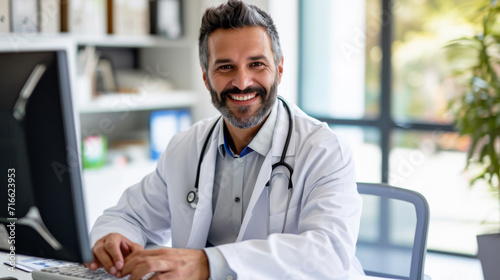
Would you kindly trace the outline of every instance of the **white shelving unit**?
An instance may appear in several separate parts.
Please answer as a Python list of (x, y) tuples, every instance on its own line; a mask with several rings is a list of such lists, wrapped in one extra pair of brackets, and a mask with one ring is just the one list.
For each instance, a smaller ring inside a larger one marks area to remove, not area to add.
[[(91, 46), (95, 47), (97, 51), (103, 51), (107, 53), (127, 51), (133, 54), (134, 67), (138, 70), (147, 69), (167, 75), (172, 84), (174, 89), (169, 91), (147, 90), (141, 90), (136, 93), (111, 93), (101, 94), (84, 103), (77, 104), (83, 136), (99, 129), (99, 123), (105, 119), (113, 125), (113, 130), (106, 134), (109, 142), (149, 142), (149, 117), (150, 113), (157, 110), (180, 109), (193, 109), (199, 99), (200, 94), (194, 86), (196, 77), (194, 67), (198, 66), (197, 57), (197, 46), (196, 41), (186, 39), (176, 40), (169, 40), (151, 36), (124, 36), (108, 35), (106, 36), (68, 36), (74, 41), (76, 49)], [(128, 159), (127, 165), (113, 163), (97, 169), (87, 169), (83, 170), (84, 193), (87, 206), (87, 222), (89, 230), (102, 211), (116, 204), (123, 191), (128, 187), (138, 182), (146, 175), (153, 171), (156, 166), (156, 162), (148, 157), (149, 151), (147, 145), (140, 148), (132, 147), (135, 158), (126, 152), (121, 156)]]
[[(81, 137), (87, 136), (95, 132), (103, 132), (111, 141), (123, 138), (125, 141), (148, 142), (149, 114), (157, 110), (180, 109), (193, 109), (200, 99), (200, 87), (199, 65), (197, 55), (197, 41), (189, 39), (170, 40), (153, 36), (118, 36), (114, 35), (96, 36), (64, 34), (0, 34), (0, 51), (33, 51), (62, 49), (66, 50), (68, 56), (71, 84), (77, 122), (81, 125)], [(84, 103), (79, 96), (79, 88), (77, 73), (77, 51), (87, 46), (92, 46), (99, 50), (104, 49), (107, 53), (127, 51), (133, 55), (134, 66), (135, 70), (146, 69), (168, 75), (174, 89), (167, 91), (155, 90), (142, 90), (136, 93), (108, 93), (99, 95)], [(129, 161), (126, 165), (107, 165), (98, 169), (83, 169), (84, 194), (87, 207), (87, 218), (89, 229), (103, 210), (115, 204), (125, 188), (137, 182), (144, 176), (154, 170), (156, 162), (148, 157), (147, 146), (143, 151), (133, 147), (136, 155), (140, 153), (144, 158)], [(114, 131), (105, 131), (98, 129), (102, 119), (110, 120)], [(127, 114), (126, 118), (118, 118)]]
[(167, 48), (178, 47), (183, 48), (192, 47), (193, 42), (187, 39), (177, 39), (173, 40), (151, 35), (135, 35), (131, 36), (119, 35), (85, 35), (66, 33), (49, 34), (33, 33), (0, 33), (0, 42), (9, 43), (11, 48), (15, 48), (17, 46), (21, 47), (24, 45), (41, 45), (58, 41), (69, 41), (76, 45), (91, 45), (104, 47), (135, 48), (160, 47)]
[(175, 91), (163, 93), (162, 92), (150, 93), (146, 92), (142, 93), (134, 93), (130, 94), (118, 93), (112, 93), (98, 96), (89, 102), (90, 103), (80, 105), (78, 111), (79, 109), (80, 114), (116, 112), (128, 110), (132, 111), (147, 110), (157, 110), (173, 108), (188, 108), (193, 106), (197, 101), (196, 94), (190, 91)]
[(186, 39), (171, 40), (149, 35), (139, 36), (108, 35), (102, 36), (95, 36), (81, 35), (76, 38), (79, 43), (85, 45), (92, 45), (104, 47), (120, 47), (143, 48), (153, 47), (172, 48), (187, 48), (192, 46), (192, 42)]
[[(75, 43), (75, 48), (82, 48), (88, 46), (95, 47), (97, 51), (104, 51), (108, 54), (125, 51), (132, 55), (136, 70), (145, 69), (166, 74), (173, 85), (174, 90), (165, 91), (151, 90), (141, 90), (136, 93), (111, 93), (101, 94), (84, 103), (77, 104), (82, 127), (82, 134), (87, 134), (97, 130), (101, 120), (106, 119), (108, 123), (112, 123), (114, 129), (107, 134), (109, 142), (142, 142), (149, 142), (149, 114), (157, 110), (180, 109), (192, 109), (199, 99), (196, 91), (193, 87), (193, 65), (197, 65), (196, 58), (196, 42), (185, 39), (177, 40), (170, 40), (149, 36), (72, 36)], [(84, 170), (83, 176), (86, 200), (91, 202), (93, 206), (86, 209), (92, 209), (88, 213), (88, 223), (90, 227), (103, 210), (115, 204), (125, 188), (137, 182), (143, 177), (154, 170), (156, 163), (148, 157), (148, 147), (144, 146), (142, 150), (134, 146), (136, 158), (132, 158), (127, 154), (128, 163), (124, 166), (111, 164), (101, 168)]]

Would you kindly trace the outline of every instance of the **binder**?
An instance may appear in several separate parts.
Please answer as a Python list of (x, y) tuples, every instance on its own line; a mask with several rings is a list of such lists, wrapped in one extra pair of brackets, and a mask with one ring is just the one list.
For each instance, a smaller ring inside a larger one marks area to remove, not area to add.
[(39, 10), (40, 18), (39, 16), (40, 24), (40, 33), (57, 33), (61, 31), (61, 5), (59, 0), (39, 0)]
[(165, 150), (172, 137), (179, 132), (185, 130), (191, 125), (191, 112), (187, 109), (177, 109), (173, 110), (153, 111), (150, 116), (150, 147), (151, 159), (157, 160), (162, 152)]
[(10, 6), (9, 4), (10, 0), (0, 0), (0, 34), (3, 33), (9, 33), (10, 31)]
[(108, 0), (108, 9), (112, 10), (110, 13), (108, 10), (108, 32), (115, 34), (126, 35), (145, 35), (149, 33), (149, 6), (148, 0)]
[(16, 33), (24, 34), (28, 34), (37, 33), (39, 29), (38, 12), (38, 4), (37, 0), (16, 0), (10, 2), (11, 6), (12, 27), (12, 31)]
[(155, 0), (149, 0), (149, 18), (150, 34), (156, 35), (157, 33), (157, 1)]
[(60, 28), (61, 32), (67, 32), (69, 31), (68, 22), (68, 0), (60, 0), (60, 14), (61, 12), (60, 21)]
[(67, 2), (67, 19), (68, 31), (72, 33), (95, 35), (102, 35), (107, 33), (107, 4), (106, 0), (72, 0)]
[(183, 32), (181, 10), (181, 0), (157, 0), (156, 6), (157, 12), (157, 26), (156, 31), (158, 35), (161, 35), (170, 39), (176, 39), (181, 37)]
[(114, 2), (116, 0), (107, 0), (107, 33), (110, 34), (114, 33), (114, 28), (113, 24), (114, 18), (114, 8), (113, 10)]

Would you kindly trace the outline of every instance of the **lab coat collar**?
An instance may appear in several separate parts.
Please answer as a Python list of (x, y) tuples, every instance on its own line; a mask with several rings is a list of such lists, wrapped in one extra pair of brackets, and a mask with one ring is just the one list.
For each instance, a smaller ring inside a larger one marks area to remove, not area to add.
[[(280, 101), (276, 103), (278, 103), (277, 118), (275, 125), (273, 136), (273, 140), (271, 152), (273, 156), (277, 157), (281, 157), (285, 143), (288, 132), (289, 126), (291, 125), (289, 121), (289, 116), (286, 109), (284, 104)], [(296, 134), (293, 132), (296, 131), (295, 122), (295, 117), (294, 112), (296, 109), (295, 105), (288, 102), (291, 112), (292, 116), (291, 116), (293, 128), (291, 137), (286, 156), (295, 156), (295, 150)]]
[[(212, 203), (213, 185), (215, 174), (215, 164), (217, 153), (217, 133), (213, 133), (209, 142), (207, 151), (201, 165), (199, 185), (198, 191), (199, 198), (195, 213), (194, 212), (193, 222), (188, 242), (186, 248), (203, 248), (205, 247), (212, 219)], [(219, 120), (214, 130), (214, 131), (218, 131), (223, 122), (222, 120)], [(208, 134), (208, 130), (204, 134), (204, 138)]]
[[(239, 155), (241, 157), (253, 150), (263, 156), (267, 155), (271, 149), (272, 143), (272, 136), (275, 128), (277, 117), (277, 111), (278, 103), (282, 103), (277, 99), (272, 108), (266, 120), (257, 133), (245, 149), (250, 149), (247, 153)], [(219, 127), (221, 128), (215, 132), (218, 133), (218, 148), (219, 154), (223, 157), (228, 154), (232, 156), (232, 151), (228, 151), (229, 148), (226, 142), (226, 136), (225, 134), (227, 130), (225, 127), (225, 122)]]

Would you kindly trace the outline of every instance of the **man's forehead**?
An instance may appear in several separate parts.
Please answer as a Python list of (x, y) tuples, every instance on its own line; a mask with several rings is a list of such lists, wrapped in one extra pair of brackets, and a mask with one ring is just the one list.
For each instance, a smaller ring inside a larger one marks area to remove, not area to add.
[(257, 32), (257, 31), (266, 33), (267, 35), (267, 30), (265, 27), (261, 26), (241, 26), (243, 27), (228, 28), (224, 28), (220, 27), (215, 29), (215, 30), (210, 33), (209, 38), (213, 35), (219, 33), (227, 33), (225, 34), (234, 33), (239, 33), (243, 31), (253, 31)]
[(211, 33), (208, 39), (208, 45), (210, 56), (216, 55), (229, 55), (234, 54), (234, 49), (235, 47), (242, 50), (246, 50), (251, 53), (254, 52), (252, 56), (268, 54), (272, 55), (271, 39), (264, 27), (256, 26), (249, 27), (245, 27), (232, 29), (224, 29), (220, 28)]

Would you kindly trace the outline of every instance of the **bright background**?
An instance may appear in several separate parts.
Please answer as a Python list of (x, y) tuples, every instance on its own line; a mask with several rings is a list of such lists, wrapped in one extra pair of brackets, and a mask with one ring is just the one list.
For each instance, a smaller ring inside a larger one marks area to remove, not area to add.
[[(428, 245), (429, 250), (474, 256), (477, 252), (476, 235), (487, 230), (486, 221), (495, 221), (499, 218), (498, 199), (485, 183), (479, 182), (471, 188), (468, 183), (469, 175), (464, 170), (469, 140), (465, 137), (460, 137), (454, 130), (451, 116), (447, 108), (449, 100), (461, 93), (461, 88), (451, 76), (451, 70), (446, 58), (444, 46), (450, 40), (474, 34), (474, 26), (471, 22), (472, 1), (458, 0), (398, 0), (384, 9), (381, 0), (356, 0), (352, 1), (304, 0), (300, 2), (299, 25), (299, 84), (298, 97), (300, 106), (308, 113), (329, 123), (333, 129), (349, 138), (356, 158), (358, 181), (371, 182), (385, 181), (392, 185), (421, 192), (428, 200), (431, 211), (431, 218)], [(382, 37), (384, 28), (391, 31), (391, 37)]]

